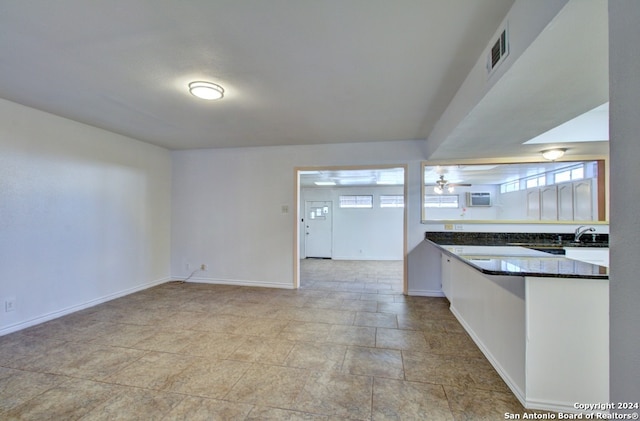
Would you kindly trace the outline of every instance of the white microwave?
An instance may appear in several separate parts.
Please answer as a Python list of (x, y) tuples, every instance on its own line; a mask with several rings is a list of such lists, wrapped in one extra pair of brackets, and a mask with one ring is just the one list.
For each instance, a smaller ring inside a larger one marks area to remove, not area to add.
[(467, 207), (486, 206), (484, 207), (491, 206), (491, 192), (466, 192), (466, 201)]

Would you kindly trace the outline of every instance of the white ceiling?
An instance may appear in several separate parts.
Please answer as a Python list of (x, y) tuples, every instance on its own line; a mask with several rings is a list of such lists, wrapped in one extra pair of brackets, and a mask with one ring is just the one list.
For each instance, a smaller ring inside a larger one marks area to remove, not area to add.
[[(171, 149), (281, 145), (425, 139), (490, 40), (514, 0), (179, 0), (28, 0), (0, 2), (0, 94), (2, 98)], [(188, 82), (206, 79), (220, 84), (226, 89), (225, 99), (215, 102), (198, 101), (187, 92)]]

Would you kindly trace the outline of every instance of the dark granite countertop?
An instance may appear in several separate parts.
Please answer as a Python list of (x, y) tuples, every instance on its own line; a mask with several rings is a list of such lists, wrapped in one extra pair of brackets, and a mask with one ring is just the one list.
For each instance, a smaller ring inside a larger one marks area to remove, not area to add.
[[(446, 253), (486, 274), (493, 275), (528, 276), (566, 278), (591, 278), (608, 279), (608, 268), (602, 266), (567, 258), (549, 251), (542, 245), (548, 245), (549, 249), (555, 248), (572, 247), (571, 243), (567, 244), (540, 241), (547, 240), (558, 234), (550, 234), (546, 237), (536, 233), (529, 237), (521, 234), (513, 235), (502, 233), (455, 233), (427, 232), (425, 236), (426, 240), (437, 246)], [(586, 243), (581, 247), (595, 247), (590, 243)], [(601, 241), (597, 247), (607, 247)], [(493, 238), (497, 239), (494, 244), (490, 244)]]

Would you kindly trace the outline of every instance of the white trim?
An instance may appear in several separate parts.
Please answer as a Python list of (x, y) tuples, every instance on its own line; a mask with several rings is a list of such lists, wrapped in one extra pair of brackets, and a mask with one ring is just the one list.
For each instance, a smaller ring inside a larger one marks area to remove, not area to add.
[[(186, 283), (198, 283), (218, 285), (233, 285), (238, 286), (261, 287), (271, 288), (288, 289), (293, 289), (292, 285), (288, 283), (282, 283), (259, 281), (240, 280), (232, 279), (212, 278), (208, 278), (192, 277)], [(175, 278), (176, 281), (180, 281), (182, 279)]]
[(0, 329), (0, 336), (19, 331), (69, 314), (95, 306), (115, 299), (165, 283), (171, 280), (171, 278), (166, 277), (114, 293), (88, 301), (84, 303), (75, 305), (59, 310), (55, 311), (24, 321), (7, 326)]
[(416, 296), (435, 297), (445, 297), (445, 295), (442, 290), (417, 290), (409, 289), (407, 295), (412, 296)]

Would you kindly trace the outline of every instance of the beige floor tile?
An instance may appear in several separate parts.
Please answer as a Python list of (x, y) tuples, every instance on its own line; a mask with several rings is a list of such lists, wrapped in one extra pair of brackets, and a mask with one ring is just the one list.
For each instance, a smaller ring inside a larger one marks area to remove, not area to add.
[(505, 413), (521, 414), (526, 412), (519, 402), (512, 393), (482, 390), (470, 388), (460, 388), (448, 386), (444, 386), (451, 410), (456, 420), (462, 420), (475, 421), (505, 419)]
[(76, 419), (80, 418), (111, 397), (118, 391), (118, 387), (101, 383), (78, 379), (69, 379), (52, 388), (5, 413), (2, 417), (9, 420), (14, 419), (36, 420), (41, 421), (50, 420), (55, 421)]
[(432, 354), (408, 351), (403, 351), (403, 357), (406, 379), (410, 381), (415, 381), (462, 387), (492, 390), (509, 393), (509, 389), (485, 358), (473, 358), (451, 355)]
[(377, 301), (371, 301), (356, 299), (347, 299), (342, 302), (342, 308), (349, 311), (362, 312), (368, 312), (375, 313), (377, 310)]
[(200, 332), (194, 334), (191, 340), (184, 344), (184, 347), (177, 352), (181, 354), (196, 356), (222, 359), (228, 357), (242, 345), (249, 337), (244, 336), (217, 332)]
[(131, 348), (134, 344), (139, 342), (143, 339), (152, 336), (157, 330), (157, 328), (152, 326), (144, 326), (120, 323), (109, 323), (104, 329), (97, 333), (91, 343), (114, 346)]
[(376, 334), (376, 347), (381, 348), (386, 348), (402, 350), (408, 350), (425, 351), (427, 347), (427, 343), (425, 339), (424, 334), (420, 331), (393, 329), (378, 328)]
[(372, 383), (373, 379), (367, 376), (356, 376), (348, 374), (333, 372), (315, 372), (309, 378), (302, 391), (296, 399), (295, 406), (298, 410), (317, 414), (330, 415), (332, 420), (336, 417), (348, 417), (352, 419), (369, 419), (371, 415)]
[[(422, 317), (419, 313), (418, 315), (412, 314), (398, 314), (397, 317), (399, 329), (408, 330), (415, 330), (429, 332), (447, 332), (447, 329), (449, 320), (445, 321), (437, 319)], [(459, 325), (458, 321), (454, 321), (454, 323)], [(455, 333), (460, 333), (460, 331), (456, 331)], [(461, 332), (465, 332), (463, 328)]]
[(272, 406), (287, 409), (293, 409), (292, 405), (295, 399), (302, 389), (309, 375), (309, 371), (297, 368), (263, 365), (255, 365), (244, 374), (225, 397), (226, 400), (268, 406)]
[(340, 370), (344, 361), (345, 355), (347, 348), (345, 345), (340, 345), (325, 343), (309, 343), (301, 342), (296, 344), (288, 356), (284, 363), (286, 366), (310, 369), (317, 371)]
[(196, 330), (229, 333), (233, 333), (237, 326), (243, 323), (248, 318), (240, 316), (223, 314), (218, 314), (202, 313), (199, 317), (198, 321), (192, 328)]
[(256, 337), (248, 337), (234, 352), (230, 354), (228, 358), (234, 360), (250, 362), (258, 362), (264, 364), (282, 364), (285, 360), (295, 345), (295, 342), (281, 339), (276, 339)]
[(266, 407), (256, 406), (250, 413), (246, 419), (246, 421), (316, 421), (323, 420), (340, 421), (337, 418), (303, 412)]
[(80, 421), (133, 420), (147, 420), (151, 421), (163, 419), (165, 415), (180, 403), (184, 399), (184, 395), (173, 394), (123, 386), (110, 398), (87, 413)]
[(50, 337), (44, 338), (27, 334), (23, 332), (18, 332), (0, 337), (0, 366), (18, 368), (24, 364), (20, 360), (37, 358), (45, 353), (49, 350), (63, 345), (66, 342)]
[(293, 341), (322, 342), (327, 340), (331, 328), (331, 324), (309, 322), (289, 321), (287, 325), (279, 334), (278, 337), (284, 339)]
[(142, 357), (146, 352), (139, 350), (106, 346), (87, 343), (80, 343), (68, 342), (50, 349), (41, 355), (23, 359), (19, 363), (23, 369), (37, 372), (52, 373), (95, 380), (99, 380), (123, 368)]
[(468, 334), (464, 333), (457, 333), (425, 332), (424, 335), (427, 342), (427, 350), (431, 353), (437, 353), (447, 355), (454, 355), (478, 358), (483, 358), (483, 355), (477, 346)]
[(375, 378), (373, 389), (372, 420), (376, 421), (385, 420), (441, 420), (453, 421), (454, 417), (449, 408), (449, 404), (442, 385), (436, 385), (381, 378)]
[(176, 380), (181, 372), (187, 368), (193, 361), (193, 357), (189, 357), (182, 355), (154, 352), (147, 353), (141, 358), (118, 372), (104, 379), (105, 382), (123, 385), (141, 387), (156, 390), (166, 390), (170, 388)]
[(357, 312), (355, 320), (354, 325), (359, 326), (379, 327), (388, 328), (396, 328), (398, 327), (396, 315), (394, 314), (371, 312)]
[(163, 420), (164, 421), (231, 421), (244, 420), (253, 407), (252, 405), (231, 402), (219, 400), (195, 397), (185, 397), (176, 407), (171, 410)]
[(346, 353), (342, 371), (356, 375), (377, 376), (398, 379), (404, 379), (404, 374), (402, 356), (401, 352), (397, 350), (375, 348), (363, 347), (349, 347)]
[(8, 411), (18, 406), (40, 394), (62, 383), (67, 378), (50, 374), (38, 373), (0, 367), (0, 413)]
[(252, 318), (248, 318), (235, 328), (232, 333), (239, 335), (273, 337), (277, 336), (289, 323), (287, 320), (266, 318)]
[(167, 390), (173, 392), (196, 396), (222, 399), (246, 372), (252, 367), (251, 363), (228, 360), (220, 360), (208, 358), (195, 358), (189, 366), (175, 377)]
[(163, 325), (163, 330), (159, 330), (132, 345), (133, 348), (143, 350), (163, 352), (171, 353), (175, 353), (185, 348), (196, 336), (193, 331), (185, 330), (165, 330)]
[(329, 342), (346, 345), (368, 346), (375, 347), (375, 333), (376, 329), (371, 327), (348, 326), (342, 325), (332, 325), (327, 340)]

